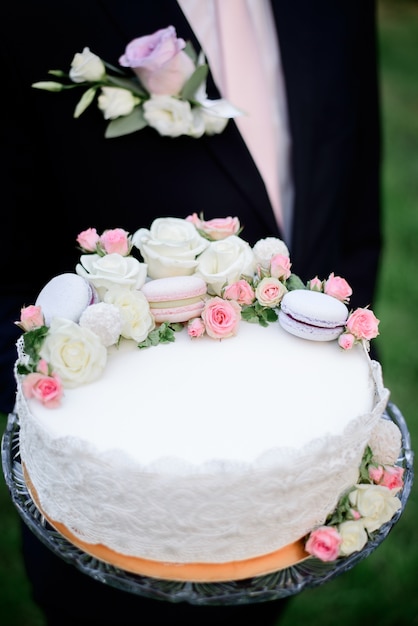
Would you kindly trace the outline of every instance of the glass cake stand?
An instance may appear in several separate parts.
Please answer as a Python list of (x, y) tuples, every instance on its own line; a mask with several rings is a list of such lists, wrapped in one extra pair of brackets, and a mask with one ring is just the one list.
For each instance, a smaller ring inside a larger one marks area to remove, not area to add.
[(14, 504), (23, 520), (35, 535), (50, 549), (60, 557), (94, 579), (122, 590), (149, 598), (174, 602), (184, 601), (196, 605), (242, 604), (281, 599), (322, 584), (349, 570), (372, 553), (387, 536), (402, 514), (411, 490), (413, 479), (413, 453), (408, 429), (404, 417), (394, 404), (389, 402), (384, 417), (395, 422), (400, 429), (402, 437), (402, 449), (398, 461), (404, 468), (404, 486), (399, 496), (402, 506), (390, 521), (373, 534), (364, 549), (349, 556), (327, 564), (315, 558), (309, 558), (295, 565), (270, 574), (241, 580), (215, 583), (201, 583), (169, 581), (129, 573), (92, 557), (73, 545), (51, 526), (36, 506), (30, 495), (23, 476), (19, 445), (19, 421), (15, 414), (10, 414), (2, 441), (1, 453), (4, 476)]

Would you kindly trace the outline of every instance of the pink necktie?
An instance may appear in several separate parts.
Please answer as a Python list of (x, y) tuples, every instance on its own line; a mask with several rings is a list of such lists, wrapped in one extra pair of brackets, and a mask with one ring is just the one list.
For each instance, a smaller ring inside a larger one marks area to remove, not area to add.
[(238, 127), (264, 180), (278, 222), (282, 225), (277, 149), (271, 121), (272, 117), (271, 103), (253, 25), (247, 6), (246, 0), (216, 0), (216, 7), (222, 53), (224, 95), (233, 104), (245, 113), (235, 119)]

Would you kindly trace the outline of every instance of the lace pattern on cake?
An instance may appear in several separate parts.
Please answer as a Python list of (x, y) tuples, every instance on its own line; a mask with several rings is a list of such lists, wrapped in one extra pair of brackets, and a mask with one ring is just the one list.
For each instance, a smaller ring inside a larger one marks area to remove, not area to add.
[(118, 451), (99, 453), (75, 438), (53, 439), (33, 418), (20, 389), (17, 398), (17, 412), (20, 417), (21, 455), (31, 480), (35, 486), (41, 507), (49, 518), (65, 525), (78, 539), (91, 544), (102, 543), (119, 553), (161, 561), (178, 562), (226, 562), (272, 552), (306, 535), (312, 528), (325, 522), (327, 516), (335, 507), (342, 492), (357, 482), (360, 461), (371, 433), (387, 404), (389, 392), (383, 386), (380, 365), (372, 361), (371, 366), (376, 385), (376, 403), (371, 413), (352, 421), (341, 436), (331, 436), (315, 440), (301, 450), (277, 448), (269, 450), (252, 465), (213, 461), (197, 468), (174, 458), (165, 459), (146, 467), (132, 462)]

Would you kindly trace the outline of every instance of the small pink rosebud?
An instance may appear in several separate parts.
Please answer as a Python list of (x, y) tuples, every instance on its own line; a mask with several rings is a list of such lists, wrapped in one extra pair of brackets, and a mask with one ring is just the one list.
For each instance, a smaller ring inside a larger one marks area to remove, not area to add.
[(351, 349), (355, 341), (355, 336), (350, 333), (342, 333), (338, 338), (338, 345), (345, 350)]
[(345, 279), (339, 276), (335, 276), (334, 273), (331, 273), (325, 283), (324, 287), (324, 291), (326, 294), (336, 298), (344, 302), (347, 302), (352, 294), (352, 289)]
[(129, 233), (124, 230), (120, 228), (106, 230), (101, 236), (100, 239), (100, 244), (104, 251), (108, 254), (116, 253), (126, 257), (130, 253)]
[(308, 282), (308, 288), (313, 291), (323, 292), (323, 284), (321, 280), (316, 276)]
[(95, 252), (100, 239), (98, 234), (95, 228), (90, 228), (84, 231), (83, 231), (78, 235), (76, 240), (79, 245), (84, 251), (89, 252)]
[(281, 254), (276, 254), (271, 258), (270, 267), (270, 272), (271, 276), (278, 279), (282, 279), (287, 280), (291, 274), (291, 263), (289, 257)]
[(30, 305), (30, 306), (21, 308), (21, 314), (20, 321), (16, 323), (20, 328), (26, 332), (43, 326), (45, 322), (43, 314), (40, 306)]
[(238, 281), (227, 286), (224, 291), (223, 297), (228, 300), (235, 300), (238, 304), (243, 305), (249, 305), (253, 303), (255, 299), (255, 293), (253, 288), (244, 278)]
[(404, 468), (397, 466), (385, 466), (382, 477), (379, 484), (388, 488), (392, 490), (402, 488), (403, 484), (403, 480)]
[(200, 318), (194, 318), (188, 322), (187, 329), (188, 335), (193, 338), (198, 338), (204, 335), (205, 333), (205, 326), (202, 319)]
[(380, 465), (376, 466), (370, 466), (368, 469), (368, 473), (370, 478), (375, 484), (379, 484), (383, 476), (384, 472), (384, 468)]

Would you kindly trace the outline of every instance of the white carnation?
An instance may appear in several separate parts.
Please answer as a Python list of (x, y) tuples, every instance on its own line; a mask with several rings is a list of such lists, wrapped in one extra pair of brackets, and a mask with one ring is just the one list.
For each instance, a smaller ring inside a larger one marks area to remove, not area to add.
[(267, 237), (256, 242), (253, 248), (256, 264), (267, 270), (270, 268), (270, 264), (272, 257), (278, 254), (285, 256), (290, 257), (290, 253), (288, 248), (284, 242), (280, 239), (275, 237)]

